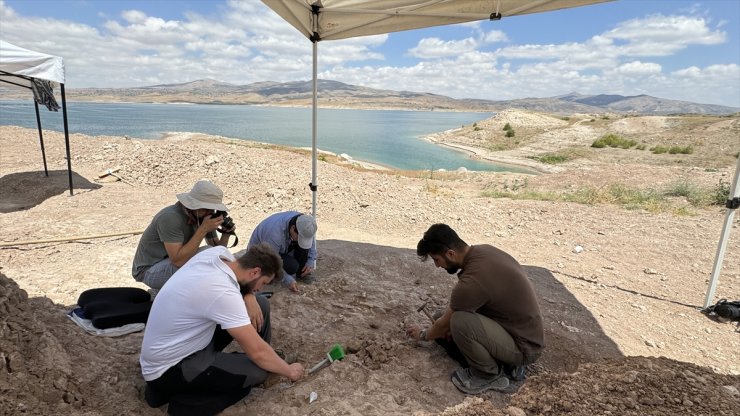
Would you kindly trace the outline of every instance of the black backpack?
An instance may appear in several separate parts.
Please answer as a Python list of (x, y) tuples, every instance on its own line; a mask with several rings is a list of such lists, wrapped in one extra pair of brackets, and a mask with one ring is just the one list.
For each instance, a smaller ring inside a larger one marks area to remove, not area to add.
[(82, 318), (89, 319), (96, 328), (103, 329), (118, 327), (133, 323), (146, 323), (148, 318), (152, 303), (150, 294), (143, 289), (127, 287), (119, 287), (115, 288), (99, 288), (86, 290), (80, 294), (77, 303), (82, 310)]
[(701, 312), (710, 318), (718, 322), (738, 322), (738, 328), (740, 331), (740, 301), (727, 301), (726, 299), (722, 299), (715, 304), (701, 310)]

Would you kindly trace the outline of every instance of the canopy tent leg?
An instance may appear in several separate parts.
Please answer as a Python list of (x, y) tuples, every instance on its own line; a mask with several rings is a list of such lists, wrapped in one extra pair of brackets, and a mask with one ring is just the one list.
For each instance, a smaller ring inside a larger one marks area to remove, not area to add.
[(39, 109), (38, 104), (34, 98), (34, 102), (37, 124), (37, 128), (38, 128), (40, 144), (42, 155), (44, 167), (45, 176), (49, 177), (47, 164), (45, 153), (45, 149), (42, 130), (41, 126)]
[(718, 282), (722, 264), (728, 241), (734, 215), (736, 210), (740, 204), (740, 184), (738, 180), (740, 173), (740, 157), (738, 159), (733, 182), (730, 188), (730, 192), (727, 203), (727, 209), (713, 268), (707, 293), (704, 304), (704, 308), (707, 308), (712, 302)]
[(312, 192), (312, 216), (316, 219), (317, 207), (317, 191), (318, 187), (317, 178), (317, 121), (318, 101), (317, 97), (318, 93), (317, 65), (318, 43), (321, 39), (318, 33), (319, 29), (319, 15), (321, 11), (321, 4), (313, 4), (311, 8), (313, 35), (310, 39), (312, 43), (313, 49), (312, 59), (313, 63), (312, 72), (312, 139), (312, 179), (309, 185)]
[(312, 177), (310, 186), (312, 191), (312, 216), (316, 219), (317, 203), (317, 125), (317, 49), (318, 41), (313, 41), (313, 86), (312, 109)]
[(66, 104), (65, 87), (62, 82), (60, 85), (62, 99), (63, 119), (65, 139), (66, 153), (68, 169), (69, 187), (70, 196), (74, 195), (73, 194), (73, 185), (71, 163), (71, 157), (68, 127), (67, 111)]

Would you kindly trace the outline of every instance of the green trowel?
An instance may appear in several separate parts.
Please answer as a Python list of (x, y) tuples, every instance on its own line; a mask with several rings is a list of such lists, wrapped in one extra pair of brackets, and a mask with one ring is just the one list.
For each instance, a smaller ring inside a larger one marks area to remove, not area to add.
[(341, 344), (334, 344), (331, 349), (327, 354), (327, 357), (317, 364), (308, 370), (308, 374), (311, 374), (321, 369), (325, 366), (335, 361), (342, 360), (345, 356), (345, 352)]

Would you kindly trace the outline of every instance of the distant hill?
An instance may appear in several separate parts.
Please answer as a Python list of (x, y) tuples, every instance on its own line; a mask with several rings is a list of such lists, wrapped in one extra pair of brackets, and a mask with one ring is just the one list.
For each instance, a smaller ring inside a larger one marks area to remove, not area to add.
[[(326, 108), (396, 109), (419, 110), (478, 111), (499, 111), (509, 108), (517, 108), (559, 114), (588, 113), (601, 113), (605, 112), (660, 115), (675, 114), (705, 114), (720, 115), (738, 113), (740, 108), (665, 99), (645, 95), (627, 96), (602, 94), (596, 95), (584, 95), (575, 92), (560, 96), (541, 98), (528, 98), (500, 101), (476, 99), (455, 99), (437, 94), (375, 89), (329, 80), (318, 80), (319, 106)], [(312, 81), (278, 82), (266, 81), (243, 85), (237, 85), (210, 79), (205, 79), (179, 84), (166, 84), (129, 88), (90, 88), (68, 89), (67, 94), (70, 100), (116, 102), (142, 102), (265, 105), (290, 106), (310, 106), (312, 101)], [(14, 90), (0, 88), (0, 98), (18, 98)]]
[(732, 114), (740, 112), (740, 108), (709, 104), (702, 104), (684, 101), (664, 99), (646, 95), (632, 96), (610, 95), (605, 94), (593, 95), (583, 95), (576, 92), (564, 95), (546, 98), (531, 98), (503, 101), (465, 100), (481, 105), (489, 105), (499, 108), (518, 108), (559, 114), (582, 113), (600, 113), (607, 112), (652, 115), (685, 114), (702, 114), (721, 115)]

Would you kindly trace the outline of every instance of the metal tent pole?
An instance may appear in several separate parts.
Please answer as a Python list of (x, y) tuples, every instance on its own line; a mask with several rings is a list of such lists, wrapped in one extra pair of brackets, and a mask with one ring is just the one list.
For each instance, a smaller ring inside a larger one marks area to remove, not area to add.
[(313, 87), (312, 110), (312, 178), (310, 186), (312, 191), (312, 214), (314, 218), (316, 217), (317, 205), (317, 126), (317, 50), (318, 40), (313, 42)]
[(44, 167), (45, 175), (47, 177), (49, 176), (48, 171), (47, 163), (45, 153), (45, 149), (42, 130), (41, 126), (39, 109), (38, 104), (34, 98), (34, 102), (37, 124), (37, 128), (38, 128), (40, 144), (42, 155)]
[(68, 167), (69, 187), (69, 191), (71, 196), (73, 195), (73, 183), (72, 179), (71, 158), (70, 146), (68, 128), (68, 124), (66, 103), (65, 88), (63, 83), (60, 83), (62, 100), (63, 118), (64, 129), (66, 150), (67, 163)]
[(722, 264), (728, 241), (732, 225), (732, 221), (736, 210), (740, 204), (740, 185), (738, 178), (740, 171), (740, 157), (738, 159), (733, 182), (730, 188), (730, 193), (726, 204), (727, 210), (719, 242), (712, 273), (704, 304), (704, 308), (708, 307), (712, 302), (718, 282)]
[(317, 205), (317, 190), (318, 186), (317, 179), (317, 113), (318, 109), (317, 94), (318, 87), (317, 86), (318, 81), (317, 76), (317, 57), (318, 43), (321, 39), (319, 35), (319, 17), (321, 10), (320, 2), (311, 6), (312, 24), (313, 33), (310, 39), (313, 46), (312, 91), (313, 96), (312, 99), (312, 179), (309, 185), (312, 192), (312, 216), (316, 219)]

